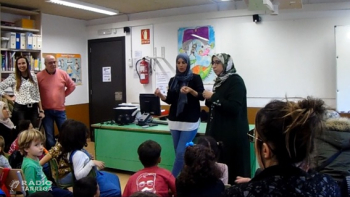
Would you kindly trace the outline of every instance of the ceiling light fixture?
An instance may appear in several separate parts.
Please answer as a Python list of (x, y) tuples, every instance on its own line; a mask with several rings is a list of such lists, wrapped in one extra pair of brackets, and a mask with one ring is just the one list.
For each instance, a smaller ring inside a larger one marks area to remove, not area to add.
[(79, 1), (75, 0), (47, 0), (47, 2), (70, 7), (86, 10), (103, 14), (110, 15), (117, 15), (119, 11), (111, 9), (96, 5)]

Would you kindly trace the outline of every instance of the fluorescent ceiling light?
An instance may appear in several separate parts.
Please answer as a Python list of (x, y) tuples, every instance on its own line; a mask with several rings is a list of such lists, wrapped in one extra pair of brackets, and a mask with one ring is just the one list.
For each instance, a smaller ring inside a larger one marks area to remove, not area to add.
[(209, 40), (205, 38), (195, 34), (191, 34), (192, 36), (203, 40), (205, 41), (209, 41)]
[(111, 9), (96, 5), (79, 1), (75, 0), (47, 0), (47, 2), (52, 3), (53, 3), (65, 6), (81, 9), (99, 13), (109, 15), (117, 15), (119, 11)]

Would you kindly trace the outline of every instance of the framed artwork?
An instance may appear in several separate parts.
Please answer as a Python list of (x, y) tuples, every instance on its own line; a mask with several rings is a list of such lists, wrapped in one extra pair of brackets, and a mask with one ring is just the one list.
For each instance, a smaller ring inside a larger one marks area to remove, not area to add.
[(52, 53), (44, 53), (43, 56), (44, 59), (46, 55), (53, 55), (56, 59), (57, 63), (56, 64), (58, 69), (64, 70), (73, 81), (74, 81), (75, 85), (82, 85), (81, 70), (81, 55), (79, 54), (70, 54)]
[(201, 76), (204, 85), (213, 84), (216, 76), (212, 69), (211, 61), (211, 57), (215, 54), (215, 35), (214, 30), (212, 26), (200, 26), (196, 27), (191, 27), (179, 28), (178, 33), (178, 53), (185, 53), (189, 55), (190, 60), (190, 64), (192, 72)]

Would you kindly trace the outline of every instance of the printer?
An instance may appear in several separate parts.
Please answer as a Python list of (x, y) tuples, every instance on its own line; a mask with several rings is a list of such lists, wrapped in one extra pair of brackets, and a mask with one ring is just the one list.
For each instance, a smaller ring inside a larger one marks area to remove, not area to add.
[(122, 106), (124, 105), (120, 106), (120, 105), (112, 110), (114, 110), (114, 119), (116, 123), (120, 125), (124, 125), (129, 124), (134, 122), (136, 116), (139, 111), (137, 106)]

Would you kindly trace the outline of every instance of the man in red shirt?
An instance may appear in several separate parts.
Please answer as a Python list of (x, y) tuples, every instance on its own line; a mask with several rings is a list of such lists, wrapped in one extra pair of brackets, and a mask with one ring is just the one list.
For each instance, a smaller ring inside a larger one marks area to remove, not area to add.
[(173, 194), (176, 194), (175, 181), (175, 177), (168, 170), (158, 167), (158, 164), (161, 160), (160, 156), (161, 152), (161, 146), (156, 142), (151, 140), (147, 140), (140, 145), (138, 149), (139, 158), (145, 169), (142, 169), (130, 177), (124, 189), (123, 197), (129, 197), (134, 193), (139, 191), (142, 192), (149, 192), (154, 193), (161, 197), (172, 196), (169, 193), (169, 188)]
[(54, 130), (54, 122), (56, 122), (57, 127), (60, 131), (61, 124), (66, 120), (65, 105), (65, 98), (74, 91), (75, 85), (66, 72), (60, 69), (56, 69), (56, 65), (57, 63), (55, 57), (51, 55), (47, 55), (45, 58), (45, 69), (38, 73), (37, 76), (42, 104), (44, 110), (45, 116), (43, 120), (43, 124), (46, 134), (46, 148), (49, 149), (55, 145)]

